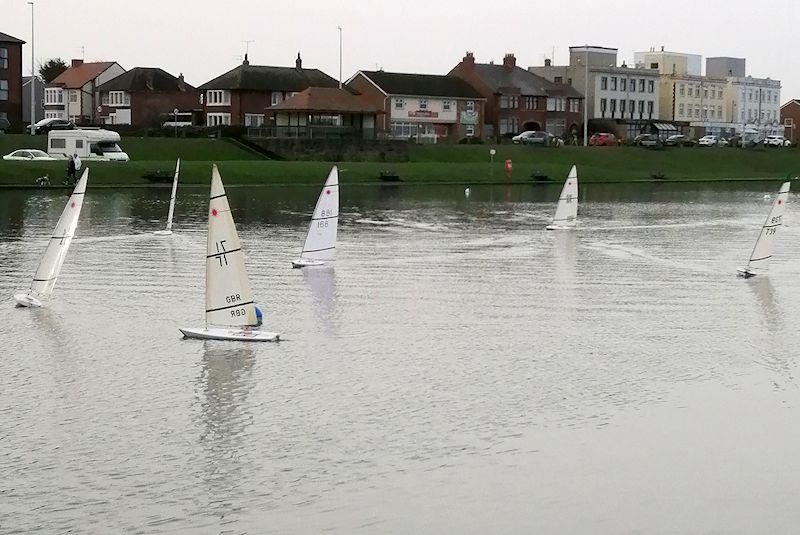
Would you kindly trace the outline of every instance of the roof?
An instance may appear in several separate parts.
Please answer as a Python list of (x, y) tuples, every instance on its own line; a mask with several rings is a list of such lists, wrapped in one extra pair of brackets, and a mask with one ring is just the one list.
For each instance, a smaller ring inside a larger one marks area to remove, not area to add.
[(0, 32), (0, 42), (11, 43), (16, 43), (23, 44), (26, 42), (24, 41), (7, 34)]
[(322, 87), (310, 87), (275, 105), (268, 107), (267, 111), (292, 111), (315, 112), (358, 113), (383, 113), (383, 111), (371, 106), (363, 100), (346, 89)]
[(781, 105), (780, 109), (782, 109), (787, 106), (792, 105), (792, 104), (800, 106), (800, 99), (792, 99)]
[(476, 71), (493, 90), (497, 91), (501, 88), (519, 88), (521, 95), (546, 96), (553, 93), (575, 98), (584, 98), (579, 92), (567, 84), (557, 84), (522, 68), (517, 66), (509, 70), (502, 64), (476, 64), (474, 66)]
[(81, 87), (101, 74), (116, 62), (90, 62), (70, 67), (53, 80), (49, 85), (59, 85), (68, 88), (76, 89)]
[(479, 99), (483, 98), (481, 94), (465, 81), (459, 78), (442, 75), (394, 73), (382, 71), (359, 71), (368, 78), (386, 94), (417, 96), (446, 97)]
[(310, 69), (291, 67), (260, 66), (244, 63), (200, 86), (200, 90), (219, 89), (264, 91), (273, 90), (298, 92), (312, 86), (321, 87), (338, 87), (339, 82), (318, 69)]
[(130, 92), (143, 91), (154, 92), (183, 91), (187, 89), (194, 89), (192, 85), (187, 84), (178, 78), (160, 68), (156, 68), (136, 67), (97, 87), (96, 91), (126, 91)]

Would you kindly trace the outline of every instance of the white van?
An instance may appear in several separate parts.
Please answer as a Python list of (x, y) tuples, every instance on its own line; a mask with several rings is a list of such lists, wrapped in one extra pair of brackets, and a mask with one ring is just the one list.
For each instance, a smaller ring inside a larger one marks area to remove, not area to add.
[(90, 129), (85, 128), (69, 130), (53, 130), (48, 133), (48, 153), (53, 156), (69, 157), (70, 155), (77, 154), (83, 160), (129, 161), (129, 156), (119, 147), (120, 135), (116, 132), (100, 129)]

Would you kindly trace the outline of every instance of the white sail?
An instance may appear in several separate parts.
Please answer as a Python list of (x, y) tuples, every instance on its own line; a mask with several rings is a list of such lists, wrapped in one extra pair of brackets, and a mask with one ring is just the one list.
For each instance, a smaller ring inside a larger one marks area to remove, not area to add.
[(318, 199), (313, 213), (305, 242), (299, 260), (314, 261), (329, 261), (334, 259), (337, 233), (339, 209), (339, 196), (338, 173), (337, 167), (333, 166)]
[(75, 233), (84, 198), (89, 172), (87, 167), (76, 185), (60, 217), (34, 276), (30, 290), (31, 294), (38, 297), (47, 297), (51, 294), (64, 262), (68, 250)]
[(776, 237), (778, 228), (782, 225), (782, 221), (790, 188), (790, 182), (785, 182), (782, 185), (758, 237), (746, 268), (747, 272), (753, 274), (767, 270), (769, 263), (774, 251)]
[(577, 221), (578, 195), (578, 180), (576, 166), (573, 165), (565, 182), (562, 189), (552, 224), (555, 227), (567, 227), (574, 226)]
[(253, 297), (245, 267), (244, 256), (221, 178), (215, 164), (212, 170), (212, 179), (209, 205), (206, 274), (206, 324), (239, 327), (257, 324)]
[(172, 230), (174, 210), (176, 199), (176, 195), (179, 175), (180, 169), (180, 158), (178, 158), (176, 165), (172, 187), (167, 221), (166, 230), (171, 231)]

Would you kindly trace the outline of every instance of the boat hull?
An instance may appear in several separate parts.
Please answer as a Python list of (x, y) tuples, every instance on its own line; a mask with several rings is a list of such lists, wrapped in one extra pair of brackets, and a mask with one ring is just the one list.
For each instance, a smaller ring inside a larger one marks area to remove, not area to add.
[(574, 226), (570, 226), (552, 225), (548, 225), (547, 227), (546, 225), (546, 230), (574, 230), (575, 228)]
[(737, 276), (747, 279), (755, 276), (757, 274), (745, 268), (738, 268), (737, 271)]
[(38, 308), (44, 306), (42, 302), (29, 294), (15, 294), (14, 297), (17, 306), (20, 307)]
[(212, 328), (197, 329), (193, 328), (181, 328), (180, 330), (185, 338), (209, 340), (235, 341), (258, 342), (263, 342), (278, 341), (280, 335), (277, 333), (262, 331), (255, 329)]
[(161, 230), (157, 231), (154, 231), (153, 234), (157, 236), (168, 236), (173, 234), (174, 233), (170, 230)]
[(326, 265), (324, 261), (315, 260), (307, 259), (299, 259), (292, 262), (292, 267), (295, 268), (313, 267), (317, 266), (321, 266)]

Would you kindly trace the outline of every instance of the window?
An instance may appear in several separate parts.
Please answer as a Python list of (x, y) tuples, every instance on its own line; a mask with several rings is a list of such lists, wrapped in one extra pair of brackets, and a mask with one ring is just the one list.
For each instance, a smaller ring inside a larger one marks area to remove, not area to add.
[(512, 117), (508, 118), (501, 118), (499, 122), (499, 126), (500, 134), (513, 134), (518, 133), (519, 127), (519, 121), (517, 117)]
[(0, 80), (0, 101), (7, 101), (9, 97), (8, 92), (8, 81), (6, 80)]
[(226, 90), (208, 90), (206, 93), (206, 106), (226, 106), (230, 105), (230, 91)]
[(644, 112), (644, 107), (645, 101), (641, 100), (638, 103), (638, 111), (640, 118), (643, 116)]
[(680, 103), (678, 109), (678, 115), (680, 116), (684, 116), (685, 112), (685, 107), (683, 103)]
[(635, 101), (633, 100), (629, 100), (629, 110), (631, 119), (634, 115), (635, 107)]
[(639, 92), (642, 92), (642, 94), (645, 90), (645, 79), (641, 78), (643, 79), (639, 79)]
[(654, 80), (648, 80), (648, 92), (650, 93), (654, 93)]
[(692, 98), (694, 89), (693, 90), (693, 85), (689, 84), (691, 85), (688, 85), (687, 95)]
[(7, 69), (8, 67), (8, 49), (6, 48), (0, 48), (0, 69)]
[(753, 101), (753, 92), (754, 91), (750, 90), (748, 92), (748, 101)]
[(69, 93), (69, 101), (70, 103), (74, 103), (78, 102), (78, 91), (76, 90), (70, 90)]
[(408, 138), (416, 135), (417, 131), (417, 125), (412, 123), (396, 122), (391, 122), (391, 134), (393, 138)]
[(59, 88), (45, 88), (45, 104), (48, 105), (63, 104), (63, 91)]
[(605, 117), (605, 115), (607, 107), (607, 99), (601, 97), (600, 101), (601, 117)]
[(706, 88), (703, 89), (703, 94), (704, 98), (708, 98), (708, 89)]
[(636, 80), (635, 78), (631, 78), (630, 81), (629, 86), (630, 84), (630, 92), (636, 92)]
[(565, 99), (562, 97), (547, 97), (547, 111), (565, 111)]
[(231, 113), (207, 113), (207, 126), (214, 126), (231, 125)]
[(612, 91), (616, 91), (617, 89), (617, 77), (611, 77), (611, 89)]
[(419, 109), (422, 110), (426, 110), (428, 106), (427, 100), (425, 99), (419, 99), (418, 104)]
[(620, 110), (620, 116), (624, 118), (624, 117), (626, 110), (626, 101), (625, 99), (621, 99), (619, 104)]
[(264, 114), (254, 114), (246, 113), (244, 117), (244, 126), (249, 127), (261, 127), (264, 123), (264, 118), (265, 118)]
[(580, 111), (580, 100), (578, 99), (569, 99), (569, 111), (575, 113), (581, 112)]
[(684, 96), (685, 94), (685, 85), (683, 84), (679, 84), (679, 94), (680, 96)]
[(518, 106), (518, 97), (515, 95), (502, 95), (500, 98), (500, 102), (499, 107), (502, 109), (516, 109)]
[(64, 138), (51, 138), (50, 141), (50, 148), (53, 149), (65, 149), (66, 147), (66, 139)]
[(722, 106), (717, 106), (717, 118), (720, 119), (722, 118)]
[(659, 67), (659, 63), (657, 62), (651, 62), (650, 65), (650, 69), (656, 69), (656, 71)]
[(652, 118), (653, 113), (654, 109), (654, 102), (652, 101), (648, 101), (647, 104), (647, 108), (648, 118)]
[(75, 145), (76, 149), (82, 149), (84, 146), (84, 140), (80, 139), (76, 139), (75, 141)]
[(720, 88), (720, 90), (718, 90), (718, 98), (721, 99), (723, 98), (723, 92)]
[(117, 106), (130, 106), (130, 95), (123, 91), (110, 91), (108, 94), (108, 105), (116, 107)]
[(475, 128), (474, 125), (467, 125), (465, 131), (467, 137), (474, 137), (475, 132)]
[(531, 96), (526, 96), (525, 99), (525, 103), (526, 109), (531, 110), (533, 110), (537, 109), (536, 106), (536, 98)]
[(394, 108), (397, 110), (403, 110), (405, 107), (405, 100), (401, 98), (395, 98), (394, 101)]
[(271, 105), (273, 106), (278, 104), (283, 101), (283, 96), (281, 92), (277, 91), (273, 91), (271, 95)]
[(467, 100), (465, 106), (465, 111), (470, 112), (474, 112), (475, 110), (475, 105), (474, 101), (470, 100)]
[(617, 104), (617, 100), (615, 99), (610, 99), (610, 117), (614, 119), (616, 111)]
[(602, 76), (604, 77), (601, 77), (601, 90), (607, 90), (608, 88), (608, 79), (606, 76)]
[(450, 111), (451, 109), (451, 104), (449, 100), (444, 100), (442, 105), (443, 107), (443, 111)]
[(622, 91), (626, 91), (627, 79), (625, 78), (620, 78), (620, 90)]
[(700, 107), (699, 105), (695, 105), (694, 108), (694, 116), (697, 118), (701, 117), (700, 116)]
[(789, 127), (793, 127), (794, 125), (793, 118), (791, 117), (786, 117), (784, 120), (784, 126)]
[(557, 76), (555, 77), (554, 78), (554, 83), (561, 84), (563, 84), (563, 77), (561, 76)]

